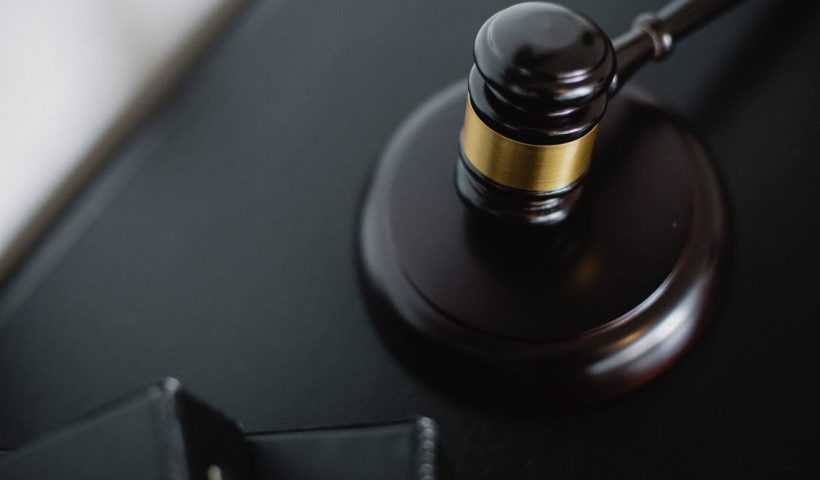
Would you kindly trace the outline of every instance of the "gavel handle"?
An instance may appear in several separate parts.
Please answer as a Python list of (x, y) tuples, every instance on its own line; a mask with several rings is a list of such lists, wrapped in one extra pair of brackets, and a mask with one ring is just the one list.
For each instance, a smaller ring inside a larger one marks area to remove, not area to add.
[(675, 43), (692, 31), (718, 16), (727, 9), (744, 0), (674, 0), (655, 13), (643, 13), (636, 17), (630, 30), (613, 41), (618, 65), (616, 75), (610, 88), (610, 95), (614, 94), (634, 73), (651, 60), (656, 61), (662, 60), (670, 54)]

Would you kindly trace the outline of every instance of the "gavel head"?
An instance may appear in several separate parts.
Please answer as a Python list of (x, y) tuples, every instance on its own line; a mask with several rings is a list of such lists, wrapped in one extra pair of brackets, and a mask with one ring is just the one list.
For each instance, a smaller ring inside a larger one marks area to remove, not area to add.
[(474, 64), (469, 75), (467, 108), (460, 141), (461, 153), (457, 168), (457, 187), (462, 198), (470, 206), (495, 215), (536, 224), (553, 224), (565, 218), (579, 193), (582, 180), (589, 168), (598, 123), (605, 112), (609, 88), (615, 74), (615, 55), (611, 41), (596, 24), (581, 14), (560, 5), (541, 2), (530, 2), (515, 5), (499, 12), (486, 21), (477, 34), (474, 49)]

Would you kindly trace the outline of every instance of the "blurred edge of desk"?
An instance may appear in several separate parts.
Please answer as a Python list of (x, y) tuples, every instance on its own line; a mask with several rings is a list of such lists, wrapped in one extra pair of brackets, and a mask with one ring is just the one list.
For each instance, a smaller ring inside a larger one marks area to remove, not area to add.
[[(12, 137), (6, 158), (0, 160), (7, 187), (0, 194), (0, 281), (2, 285), (101, 166), (109, 155), (141, 122), (208, 48), (247, 0), (191, 0), (171, 6), (162, 1), (130, 2), (114, 5), (96, 0), (88, 0), (84, 3), (64, 7), (14, 2), (3, 6), (6, 44), (18, 45), (3, 52), (0, 63), (8, 62), (11, 72), (0, 85), (23, 101), (9, 101), (0, 122), (0, 130)], [(109, 42), (99, 42), (98, 34), (105, 34)]]

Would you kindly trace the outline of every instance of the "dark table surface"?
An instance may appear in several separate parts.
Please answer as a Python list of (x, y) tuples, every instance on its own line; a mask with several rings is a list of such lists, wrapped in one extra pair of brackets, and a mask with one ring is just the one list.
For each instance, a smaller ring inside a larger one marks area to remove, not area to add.
[[(570, 410), (551, 407), (513, 408), (454, 394), (410, 372), (392, 357), (373, 328), (356, 275), (357, 207), (367, 174), (394, 128), (417, 104), (468, 72), (473, 36), (482, 22), (505, 2), (348, 1), (343, 2), (252, 2), (178, 88), (122, 146), (29, 258), (0, 291), (0, 448), (10, 449), (109, 400), (165, 375), (175, 376), (209, 402), (237, 416), (251, 432), (312, 425), (380, 421), (422, 413), (437, 419), (458, 478), (477, 479), (669, 477), (688, 478), (763, 475), (776, 478), (816, 476), (820, 421), (820, 252), (820, 93), (820, 8), (809, 2), (751, 1), (683, 42), (668, 63), (651, 66), (635, 80), (683, 116), (711, 149), (724, 173), (735, 216), (734, 268), (723, 314), (689, 355), (663, 377), (621, 399), (601, 406)], [(625, 29), (636, 12), (658, 8), (659, 1), (589, 1), (567, 2), (592, 16), (612, 36)]]

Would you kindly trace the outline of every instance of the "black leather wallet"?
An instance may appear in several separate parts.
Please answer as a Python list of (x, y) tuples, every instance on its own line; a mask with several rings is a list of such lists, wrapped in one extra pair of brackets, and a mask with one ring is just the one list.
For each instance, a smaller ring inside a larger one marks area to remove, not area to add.
[(314, 479), (389, 480), (407, 479), (433, 480), (450, 478), (443, 464), (437, 427), (433, 420), (423, 417), (383, 424), (311, 429), (244, 435), (238, 423), (187, 393), (176, 379), (165, 379), (124, 398), (109, 404), (70, 424), (0, 458), (0, 477), (4, 480), (106, 480), (110, 479), (169, 480), (236, 480), (267, 479), (308, 480)]

